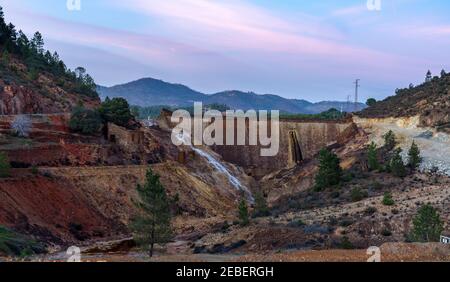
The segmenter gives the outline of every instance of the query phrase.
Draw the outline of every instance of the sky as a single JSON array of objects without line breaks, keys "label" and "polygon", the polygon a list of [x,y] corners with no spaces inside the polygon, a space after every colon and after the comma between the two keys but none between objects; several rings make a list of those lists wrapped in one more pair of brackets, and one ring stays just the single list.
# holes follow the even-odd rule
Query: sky
[{"label": "sky", "polygon": [[[367,0],[199,0],[79,0],[58,0],[0,0],[7,20],[30,36],[38,30],[43,34],[47,49],[57,51],[70,68],[85,67],[99,85],[110,86],[148,77],[184,84],[196,90],[209,94],[225,90],[252,91],[261,94],[275,94],[288,98],[305,99],[315,102],[325,100],[346,100],[348,95],[354,95],[354,80],[360,79],[360,100],[364,102],[369,97],[381,99],[394,94],[395,89],[423,82],[428,68],[437,76],[442,69],[450,70],[450,0],[381,0],[379,5],[367,5]],[[80,1],[80,10],[75,4]]]}]

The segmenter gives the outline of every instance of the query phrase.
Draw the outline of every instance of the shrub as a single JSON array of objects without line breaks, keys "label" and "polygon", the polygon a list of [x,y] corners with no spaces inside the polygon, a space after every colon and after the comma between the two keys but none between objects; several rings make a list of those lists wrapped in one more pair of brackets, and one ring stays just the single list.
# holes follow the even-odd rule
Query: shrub
[{"label": "shrub", "polygon": [[382,230],[381,235],[387,237],[391,236],[392,234],[392,232],[388,229],[386,228]]},{"label": "shrub", "polygon": [[32,123],[29,117],[25,115],[20,115],[16,116],[11,125],[11,127],[16,135],[20,137],[28,137],[31,130],[32,124]]},{"label": "shrub", "polygon": [[100,114],[97,111],[86,109],[83,107],[76,107],[73,111],[69,122],[69,126],[72,131],[87,135],[97,134],[102,128],[102,122]]},{"label": "shrub", "polygon": [[357,202],[363,200],[363,199],[368,197],[368,195],[367,191],[363,190],[359,187],[355,187],[351,192],[351,198],[352,202]]},{"label": "shrub", "polygon": [[247,226],[249,223],[249,215],[247,203],[245,200],[246,199],[241,199],[241,200],[238,207],[238,212],[239,222],[241,226]]},{"label": "shrub", "polygon": [[345,249],[354,249],[354,246],[353,245],[347,236],[345,236],[341,238],[341,241],[339,245],[340,245],[340,248]]},{"label": "shrub", "polygon": [[368,207],[364,210],[364,214],[367,215],[371,215],[377,212],[377,209],[374,207]]},{"label": "shrub", "polygon": [[10,170],[11,166],[5,153],[0,152],[0,178],[10,177]]},{"label": "shrub", "polygon": [[39,172],[38,168],[36,166],[32,166],[31,168],[31,172],[33,175],[37,175]]},{"label": "shrub", "polygon": [[254,217],[260,217],[269,216],[270,214],[269,208],[268,207],[267,202],[262,192],[258,191],[255,195],[255,204]]},{"label": "shrub", "polygon": [[383,197],[382,204],[386,206],[391,206],[395,204],[395,202],[392,197],[392,194],[388,192],[386,192]]}]

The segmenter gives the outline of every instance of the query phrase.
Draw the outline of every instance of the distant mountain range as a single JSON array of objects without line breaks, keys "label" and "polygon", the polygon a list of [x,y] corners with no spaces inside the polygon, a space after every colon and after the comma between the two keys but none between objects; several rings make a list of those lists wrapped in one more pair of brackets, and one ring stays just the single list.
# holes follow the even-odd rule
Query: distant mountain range
[{"label": "distant mountain range", "polygon": [[[184,85],[168,83],[161,80],[150,78],[144,78],[135,81],[110,87],[98,86],[98,91],[102,100],[106,98],[122,97],[128,100],[131,105],[148,106],[154,106],[165,105],[173,107],[178,107],[192,106],[194,102],[202,102],[205,104],[224,104],[233,109],[238,109],[247,110],[252,109],[259,110],[268,109],[279,110],[282,112],[293,113],[314,114],[323,112],[331,108],[351,112],[355,110],[355,105],[352,103],[333,101],[326,101],[315,103],[299,99],[287,99],[276,95],[268,94],[261,95],[251,92],[244,92],[235,90],[229,91],[225,91],[213,94],[205,94],[194,90]],[[358,103],[358,110],[365,109],[366,104]]]}]

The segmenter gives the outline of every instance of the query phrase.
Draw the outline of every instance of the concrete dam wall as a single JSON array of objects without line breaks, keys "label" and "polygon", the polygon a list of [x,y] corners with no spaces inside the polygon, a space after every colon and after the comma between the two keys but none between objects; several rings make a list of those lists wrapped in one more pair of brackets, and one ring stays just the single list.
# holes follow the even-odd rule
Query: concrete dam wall
[{"label": "concrete dam wall", "polygon": [[[248,118],[245,122],[246,141],[244,145],[214,145],[210,147],[222,157],[224,161],[235,164],[243,168],[249,174],[256,177],[261,177],[269,173],[285,168],[289,168],[301,164],[306,160],[313,158],[321,149],[335,143],[343,143],[356,132],[356,126],[351,119],[331,121],[315,120],[279,119],[279,150],[277,155],[268,157],[261,156],[261,149],[266,147],[260,145],[260,140],[258,140],[257,145],[249,145],[250,128]],[[159,126],[164,129],[170,130],[177,125],[170,121],[171,112],[166,112],[162,113],[158,121]],[[226,144],[227,135],[226,129],[229,125],[224,117],[223,143]],[[234,120],[234,132],[235,144],[237,144],[236,139],[238,127],[237,120]],[[270,122],[268,122],[267,135],[271,136]],[[203,123],[203,129],[212,123]],[[258,121],[258,133],[260,124]]]},{"label": "concrete dam wall", "polygon": [[314,121],[309,122],[303,121],[286,121],[280,120],[280,136],[279,151],[277,155],[272,157],[265,157],[260,155],[261,145],[253,146],[213,146],[213,150],[222,156],[225,161],[235,164],[245,169],[249,174],[258,177],[274,171],[299,165],[304,161],[313,158],[321,149],[334,143],[338,143],[344,138],[354,132],[354,123],[350,122],[336,122]]}]

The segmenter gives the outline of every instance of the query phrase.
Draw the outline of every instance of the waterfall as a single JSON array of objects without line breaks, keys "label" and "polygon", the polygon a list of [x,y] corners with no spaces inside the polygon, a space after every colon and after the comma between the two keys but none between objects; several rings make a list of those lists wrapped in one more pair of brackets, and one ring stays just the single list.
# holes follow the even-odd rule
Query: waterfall
[{"label": "waterfall", "polygon": [[[244,186],[239,180],[239,179],[232,174],[229,169],[224,166],[221,162],[216,159],[212,155],[205,151],[199,148],[197,148],[192,145],[187,145],[194,151],[202,157],[207,160],[209,164],[211,164],[214,168],[216,170],[227,177],[231,185],[238,190],[244,192],[247,196],[249,201],[253,203],[254,201],[252,194],[247,187]],[[183,141],[183,144],[190,144],[190,136],[182,132],[176,136],[181,141]]]}]

